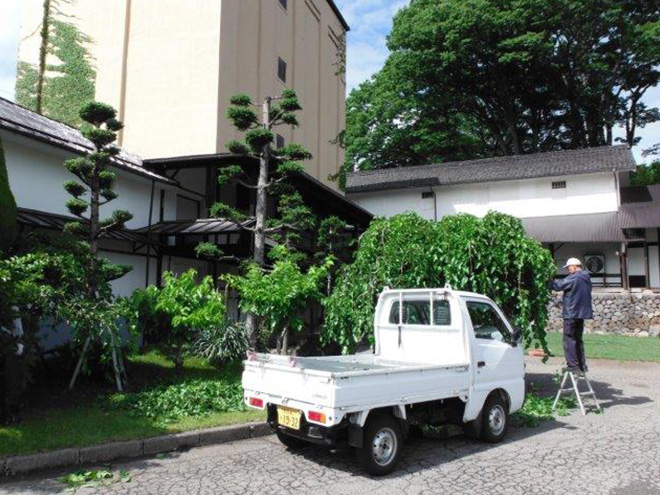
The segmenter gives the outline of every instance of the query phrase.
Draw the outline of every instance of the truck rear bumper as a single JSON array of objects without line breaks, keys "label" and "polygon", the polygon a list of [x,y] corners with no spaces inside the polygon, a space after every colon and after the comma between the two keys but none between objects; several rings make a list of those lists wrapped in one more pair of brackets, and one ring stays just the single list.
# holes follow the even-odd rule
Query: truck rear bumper
[{"label": "truck rear bumper", "polygon": [[345,443],[348,439],[348,421],[344,420],[340,423],[330,427],[326,427],[311,423],[306,421],[304,414],[301,418],[299,430],[295,430],[279,425],[277,419],[277,405],[273,404],[269,404],[267,408],[267,422],[273,429],[281,431],[287,435],[307,441],[314,444],[332,447]]}]

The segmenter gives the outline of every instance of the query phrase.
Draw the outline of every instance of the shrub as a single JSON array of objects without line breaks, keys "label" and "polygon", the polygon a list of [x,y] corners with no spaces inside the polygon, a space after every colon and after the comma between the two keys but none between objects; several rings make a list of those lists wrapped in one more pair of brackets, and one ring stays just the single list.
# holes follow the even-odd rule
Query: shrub
[{"label": "shrub", "polygon": [[477,292],[489,296],[501,307],[514,324],[522,328],[526,346],[541,345],[546,351],[545,332],[549,295],[548,282],[555,273],[555,264],[548,250],[535,240],[527,237],[519,220],[508,215],[492,212],[482,219],[466,214],[445,217],[439,222],[428,221],[413,213],[398,215],[388,219],[375,219],[361,238],[354,262],[341,270],[331,295],[326,301],[324,340],[338,342],[346,353],[353,350],[361,342],[373,343],[373,321],[375,306],[379,294],[385,286],[396,288],[441,287],[448,283],[455,289]]},{"label": "shrub", "polygon": [[197,337],[193,345],[193,353],[198,356],[206,359],[215,365],[218,366],[239,361],[244,357],[249,345],[245,328],[243,324],[239,323],[230,324],[226,323],[223,325],[201,331]]},{"label": "shrub", "polygon": [[148,331],[146,325],[156,321],[160,328],[169,330],[161,340],[158,347],[174,362],[176,372],[182,372],[184,354],[189,351],[197,333],[223,325],[226,309],[222,295],[214,287],[213,280],[209,275],[198,282],[198,274],[193,268],[178,276],[166,271],[163,276],[164,284],[163,288],[150,287],[145,291],[136,295],[129,300],[124,309],[124,314],[133,330],[144,332]]},{"label": "shrub", "polygon": [[151,419],[163,424],[175,422],[185,417],[203,417],[215,412],[226,412],[241,411],[245,409],[243,401],[243,391],[239,378],[224,380],[215,380],[193,379],[170,385],[162,385],[143,391],[125,394],[115,394],[111,396],[110,401],[111,407],[117,407],[131,411],[134,415]]}]

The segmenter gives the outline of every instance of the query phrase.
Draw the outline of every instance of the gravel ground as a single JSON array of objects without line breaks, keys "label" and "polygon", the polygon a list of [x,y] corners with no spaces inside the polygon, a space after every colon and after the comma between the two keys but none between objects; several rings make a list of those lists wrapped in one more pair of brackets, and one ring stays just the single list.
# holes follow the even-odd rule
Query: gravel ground
[{"label": "gravel ground", "polygon": [[[202,448],[161,457],[114,464],[113,469],[127,469],[132,475],[132,482],[80,489],[79,494],[146,494],[160,495],[197,494],[201,495],[294,493],[317,494],[360,494],[378,491],[379,495],[392,494],[557,494],[561,493],[635,495],[660,494],[660,364],[592,360],[590,377],[605,410],[603,415],[590,413],[583,417],[578,411],[535,428],[512,428],[505,442],[495,446],[478,443],[459,436],[448,440],[423,438],[409,440],[397,471],[383,478],[372,478],[364,474],[354,461],[353,453],[348,450],[330,452],[321,448],[309,447],[297,453],[287,451],[273,436]],[[0,494],[16,495],[61,493],[65,486],[55,480],[63,472],[52,472],[37,477],[0,483]],[[544,393],[551,394],[557,387],[551,380],[561,361],[554,359],[544,365],[538,359],[528,358],[528,378]]]}]

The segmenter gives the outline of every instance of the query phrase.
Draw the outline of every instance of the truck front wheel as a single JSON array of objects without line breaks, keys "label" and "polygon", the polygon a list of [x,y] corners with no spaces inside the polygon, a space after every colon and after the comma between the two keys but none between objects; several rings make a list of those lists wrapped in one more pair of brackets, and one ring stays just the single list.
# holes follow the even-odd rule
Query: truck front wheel
[{"label": "truck front wheel", "polygon": [[487,400],[482,411],[482,427],[481,436],[482,440],[491,443],[497,443],[503,440],[507,432],[509,420],[507,404],[499,394],[493,393]]},{"label": "truck front wheel", "polygon": [[367,426],[364,432],[363,445],[357,452],[360,461],[365,471],[370,474],[376,476],[381,476],[392,472],[398,462],[403,443],[403,440],[399,423],[395,418],[385,415],[375,415],[368,421]]}]

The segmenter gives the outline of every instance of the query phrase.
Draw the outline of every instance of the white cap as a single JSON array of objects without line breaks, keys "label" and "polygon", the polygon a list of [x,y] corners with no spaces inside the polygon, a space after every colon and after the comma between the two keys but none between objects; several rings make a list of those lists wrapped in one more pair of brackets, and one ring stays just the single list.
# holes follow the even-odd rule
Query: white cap
[{"label": "white cap", "polygon": [[570,266],[581,266],[581,263],[579,259],[574,257],[570,258],[569,258],[563,268],[566,268]]}]

